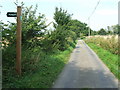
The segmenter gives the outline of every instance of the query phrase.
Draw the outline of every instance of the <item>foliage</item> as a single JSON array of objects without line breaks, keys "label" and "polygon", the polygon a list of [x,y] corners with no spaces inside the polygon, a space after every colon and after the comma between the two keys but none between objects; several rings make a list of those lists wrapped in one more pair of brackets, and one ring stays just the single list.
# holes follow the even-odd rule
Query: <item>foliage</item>
[{"label": "foliage", "polygon": [[[43,37],[45,33],[46,29],[45,20],[44,15],[39,14],[39,16],[34,15],[36,14],[37,7],[37,5],[33,11],[32,9],[32,5],[30,8],[24,7],[21,9],[23,10],[22,13],[22,72],[23,74],[28,72],[29,71],[34,70],[35,67],[36,69],[36,58],[39,57],[35,55],[36,48],[39,48],[39,52],[41,52],[41,49],[39,44],[41,43],[41,39],[37,39],[37,37]],[[0,23],[0,27],[2,30],[2,62],[3,68],[2,66],[3,72],[3,85],[4,85],[8,84],[13,86],[14,88],[14,84],[10,81],[12,81],[16,78],[18,78],[15,72],[15,68],[16,50],[16,23],[13,23],[9,22],[9,24],[5,24],[1,22]]]},{"label": "foliage", "polygon": [[103,29],[103,28],[96,32],[98,33],[95,34],[102,35],[118,35],[119,34],[119,30],[120,26],[117,24],[118,25],[107,26],[107,29]]},{"label": "foliage", "polygon": [[114,35],[115,34],[119,34],[118,29],[119,31],[120,26],[117,24],[118,25],[114,25],[112,26],[113,30]]},{"label": "foliage", "polygon": [[68,24],[69,28],[68,26],[69,30],[75,31],[74,32],[76,33],[77,37],[80,37],[82,33],[83,34],[86,35],[87,31],[86,33],[87,29],[87,27],[86,26],[88,25],[77,20],[70,20],[70,22]]},{"label": "foliage", "polygon": [[87,24],[80,22],[81,21],[71,19],[71,16],[73,15],[68,14],[67,11],[66,11],[61,8],[60,9],[56,8],[55,10],[54,17],[55,22],[54,24],[55,32],[52,32],[57,34],[55,34],[57,45],[58,43],[59,47],[58,49],[60,50],[64,50],[68,48],[70,43],[71,42],[75,42],[76,39],[80,37],[80,34],[82,37],[82,34],[86,35],[87,31]]},{"label": "foliage", "polygon": [[98,33],[100,35],[106,35],[107,33],[103,28],[99,30]]},{"label": "foliage", "polygon": [[68,27],[68,23],[69,23],[71,19],[71,15],[66,12],[68,11],[66,11],[61,8],[59,9],[56,7],[54,15],[54,19],[56,22],[54,24],[55,31],[53,33],[52,31],[51,38],[52,38],[54,37],[56,41],[54,41],[54,38],[53,40],[53,44],[57,44],[58,45],[58,49],[63,51],[68,48],[68,40],[67,39],[70,35],[69,36],[70,32],[70,30],[69,32],[67,25]]},{"label": "foliage", "polygon": [[[71,52],[75,46],[77,38],[82,37],[80,38],[85,38],[85,36],[88,36],[88,29],[87,24],[77,20],[73,20],[71,14],[61,8],[55,8],[54,18],[55,22],[53,23],[54,25],[54,30],[49,31],[47,28],[50,24],[46,25],[46,22],[45,15],[40,13],[37,17],[37,6],[38,8],[37,4],[34,10],[33,7],[34,6],[26,7],[23,6],[22,11],[22,76],[18,76],[15,71],[15,66],[16,52],[15,47],[16,49],[15,43],[16,45],[16,23],[13,23],[9,22],[9,24],[4,24],[4,23],[0,21],[0,28],[2,31],[2,55],[3,59],[2,63],[3,67],[3,88],[24,88],[22,87],[29,88],[43,88],[47,88],[51,87],[54,81],[68,60],[69,56]],[[107,43],[104,39],[105,44],[101,44],[104,43],[100,40],[99,45],[108,49],[108,47],[111,48],[110,51],[116,54],[118,53],[117,49],[116,45],[115,47],[116,42],[110,46],[107,47]],[[90,29],[92,34],[99,33]],[[108,43],[111,44],[111,41],[114,41],[114,39],[112,40],[108,40]],[[95,42],[95,40],[91,40],[90,42]],[[110,47],[115,46],[112,48]]]},{"label": "foliage", "polygon": [[55,8],[54,19],[57,24],[57,25],[64,26],[62,25],[67,25],[71,19],[71,15],[66,12],[68,11],[66,11],[61,8],[59,10],[57,7]]},{"label": "foliage", "polygon": [[108,32],[108,34],[115,35],[119,33],[118,31],[120,26],[117,24],[118,25],[107,26]]},{"label": "foliage", "polygon": [[36,17],[37,4],[34,10],[32,10],[32,6],[31,5],[28,9],[27,7],[23,8],[22,15],[22,41],[24,45],[24,42],[26,46],[26,44],[29,45],[27,44],[34,46],[35,47],[36,46],[36,42],[40,42],[41,41],[36,38],[37,37],[43,37],[43,36],[45,33],[47,25],[45,25],[45,18],[44,14],[43,14],[38,13],[40,14]]},{"label": "foliage", "polygon": [[[13,64],[9,67],[9,70],[4,68],[2,69],[4,70],[3,75],[3,88],[48,88],[52,87],[53,83],[57,77],[59,73],[60,73],[64,66],[67,62],[69,60],[69,56],[73,49],[73,47],[69,47],[68,49],[63,52],[58,51],[55,53],[47,53],[47,54],[43,52],[40,52],[40,48],[34,48],[30,50],[26,50],[22,49],[24,50],[23,53],[23,61],[25,62],[22,62],[22,76],[20,76],[16,75],[14,68],[15,67],[11,68],[11,67]],[[6,70],[8,71],[5,71]]]},{"label": "foliage", "polygon": [[[45,33],[49,31],[46,29],[48,25],[44,24],[46,23],[45,15],[43,14],[36,15],[37,9],[37,4],[34,10],[32,10],[33,6],[27,7],[23,7],[22,10],[22,61],[21,59],[22,67],[22,76],[18,76],[15,71],[16,48],[16,23],[13,23],[9,22],[9,24],[5,24],[1,22],[0,23],[0,27],[2,30],[2,38],[3,62],[3,87],[13,88],[28,87],[50,87],[58,74],[62,69],[64,65],[67,61],[71,51],[75,46],[76,42],[76,40],[79,36],[80,33],[86,28],[86,24],[84,24],[77,20],[73,20],[73,23],[72,20],[71,15],[66,12],[65,10],[56,8],[55,10],[56,10],[54,14],[54,18],[56,22],[54,22],[54,28],[56,28],[49,33]],[[56,68],[53,67],[57,66],[56,67]],[[70,28],[73,27],[75,28]]]},{"label": "foliage", "polygon": [[[32,6],[28,7],[30,8],[24,7],[22,9],[22,46],[35,47],[38,41],[39,40],[35,37],[42,37],[45,33],[47,25],[45,25],[45,18],[44,14],[40,14],[37,16],[36,17],[37,6],[37,4],[34,10],[32,10]],[[9,46],[10,46],[14,44],[15,44],[16,40],[16,23],[13,23],[9,22],[9,24],[3,24],[2,27],[3,25],[2,34],[2,40],[4,41],[8,41],[9,43],[8,47]],[[40,39],[39,42],[40,44]]]}]

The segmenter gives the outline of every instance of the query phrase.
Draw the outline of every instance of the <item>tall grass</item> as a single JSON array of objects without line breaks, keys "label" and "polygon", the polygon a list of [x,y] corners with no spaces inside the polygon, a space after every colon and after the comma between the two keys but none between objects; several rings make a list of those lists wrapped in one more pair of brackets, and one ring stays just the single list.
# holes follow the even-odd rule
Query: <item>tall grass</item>
[{"label": "tall grass", "polygon": [[101,37],[94,37],[88,38],[84,41],[87,43],[93,43],[101,47],[106,50],[110,51],[111,53],[119,55],[118,54],[118,38],[117,40],[115,36],[109,37],[105,37],[99,36]]}]

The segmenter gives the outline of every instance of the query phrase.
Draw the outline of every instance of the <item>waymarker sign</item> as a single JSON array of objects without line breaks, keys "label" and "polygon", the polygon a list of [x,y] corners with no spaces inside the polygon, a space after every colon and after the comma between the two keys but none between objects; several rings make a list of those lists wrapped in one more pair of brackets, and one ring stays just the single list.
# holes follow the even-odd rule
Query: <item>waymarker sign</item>
[{"label": "waymarker sign", "polygon": [[17,17],[17,12],[7,12],[7,17]]}]

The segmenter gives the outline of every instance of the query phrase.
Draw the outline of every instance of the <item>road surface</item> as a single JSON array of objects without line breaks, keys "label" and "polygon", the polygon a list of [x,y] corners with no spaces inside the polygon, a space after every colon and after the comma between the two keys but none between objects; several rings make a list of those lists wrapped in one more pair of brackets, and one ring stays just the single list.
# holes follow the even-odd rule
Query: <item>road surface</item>
[{"label": "road surface", "polygon": [[115,77],[110,71],[107,67],[98,57],[85,43],[84,41],[80,40],[79,40],[76,46],[76,47],[72,53],[70,59],[68,63],[64,68],[60,75],[59,75],[57,80],[55,82],[53,86],[53,88],[118,88],[118,81]]}]

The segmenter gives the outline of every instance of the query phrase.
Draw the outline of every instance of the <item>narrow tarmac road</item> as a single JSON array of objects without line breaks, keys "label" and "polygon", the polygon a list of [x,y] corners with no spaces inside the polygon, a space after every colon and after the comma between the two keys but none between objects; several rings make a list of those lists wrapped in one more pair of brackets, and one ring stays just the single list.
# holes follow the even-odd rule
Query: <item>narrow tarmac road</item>
[{"label": "narrow tarmac road", "polygon": [[106,66],[98,57],[85,43],[84,41],[80,40],[79,40],[76,46],[76,47],[72,53],[70,59],[68,63],[64,68],[60,75],[59,75],[57,80],[55,82],[53,86],[53,88],[118,88],[118,81],[115,77],[109,70]]}]

